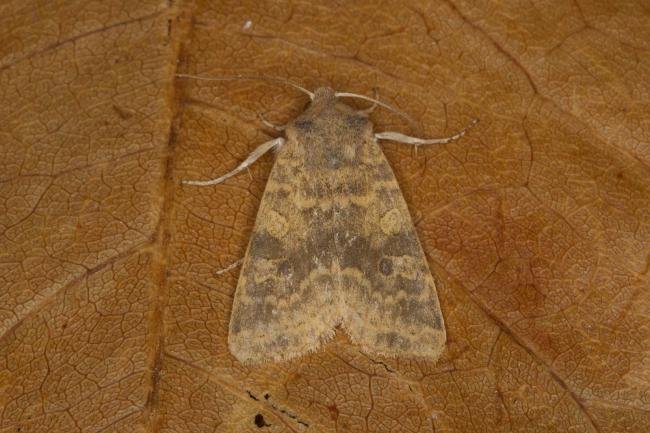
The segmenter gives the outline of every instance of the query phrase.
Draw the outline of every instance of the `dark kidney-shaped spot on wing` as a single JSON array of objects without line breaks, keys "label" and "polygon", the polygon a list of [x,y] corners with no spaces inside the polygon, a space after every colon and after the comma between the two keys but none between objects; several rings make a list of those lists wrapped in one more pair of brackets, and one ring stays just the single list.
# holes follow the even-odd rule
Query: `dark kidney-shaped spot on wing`
[{"label": "dark kidney-shaped spot on wing", "polygon": [[391,260],[385,257],[383,257],[379,262],[378,266],[379,270],[383,275],[388,276],[392,275],[393,273],[393,265]]}]

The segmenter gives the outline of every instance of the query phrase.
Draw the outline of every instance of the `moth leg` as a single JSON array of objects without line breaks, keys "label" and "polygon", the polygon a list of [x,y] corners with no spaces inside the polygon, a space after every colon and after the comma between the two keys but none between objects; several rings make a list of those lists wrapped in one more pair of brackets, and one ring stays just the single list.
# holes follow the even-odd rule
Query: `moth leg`
[{"label": "moth leg", "polygon": [[286,125],[276,125],[266,120],[262,114],[258,114],[258,116],[263,124],[269,128],[274,130],[280,132],[284,131],[286,129]]},{"label": "moth leg", "polygon": [[183,184],[203,186],[218,184],[246,169],[265,153],[274,148],[279,148],[285,143],[285,139],[283,137],[279,137],[264,143],[257,148],[238,166],[230,172],[218,178],[207,180],[182,180]]},{"label": "moth leg", "polygon": [[230,271],[234,269],[243,263],[243,258],[241,258],[233,262],[224,268],[214,271],[214,275],[216,276],[221,275]]},{"label": "moth leg", "polygon": [[456,134],[447,137],[439,138],[425,139],[409,136],[396,132],[383,132],[375,134],[375,138],[379,140],[390,140],[408,144],[412,144],[416,146],[416,148],[421,145],[428,144],[445,144],[463,137],[466,133],[469,130],[479,122],[475,118],[470,124]]}]

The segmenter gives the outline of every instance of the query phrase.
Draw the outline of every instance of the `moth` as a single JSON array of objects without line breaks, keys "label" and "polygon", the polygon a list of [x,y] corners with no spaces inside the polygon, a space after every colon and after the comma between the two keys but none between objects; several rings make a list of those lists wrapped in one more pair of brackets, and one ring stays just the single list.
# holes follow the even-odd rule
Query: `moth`
[{"label": "moth", "polygon": [[[434,281],[396,178],[377,141],[388,140],[415,145],[446,143],[461,138],[476,121],[456,134],[444,138],[422,139],[395,132],[375,133],[368,115],[378,105],[387,106],[375,99],[322,87],[312,92],[290,83],[308,94],[312,100],[303,113],[282,128],[286,136],[273,139],[259,146],[234,170],[214,180],[184,180],[187,185],[216,185],[243,171],[269,150],[276,150],[276,158],[263,194],[234,295],[228,338],[229,350],[239,361],[247,363],[287,360],[316,350],[333,336],[338,325],[363,352],[371,355],[438,358],[446,341],[445,327]],[[375,102],[370,109],[356,110],[340,101],[341,97],[357,97]]]}]

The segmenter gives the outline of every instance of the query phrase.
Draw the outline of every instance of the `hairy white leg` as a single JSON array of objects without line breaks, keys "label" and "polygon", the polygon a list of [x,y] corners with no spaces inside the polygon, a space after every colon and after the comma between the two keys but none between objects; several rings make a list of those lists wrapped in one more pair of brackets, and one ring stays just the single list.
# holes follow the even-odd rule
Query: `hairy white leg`
[{"label": "hairy white leg", "polygon": [[468,130],[478,123],[478,119],[474,119],[470,124],[456,134],[447,137],[439,138],[425,139],[409,136],[396,132],[383,132],[375,134],[375,138],[381,140],[389,140],[418,146],[426,144],[444,144],[458,139],[465,135]]},{"label": "hairy white leg", "polygon": [[240,265],[242,264],[243,260],[243,258],[242,258],[235,261],[226,267],[221,269],[214,272],[215,275],[220,275],[228,272]]},{"label": "hairy white leg", "polygon": [[205,186],[218,184],[242,171],[251,165],[265,153],[274,148],[280,148],[285,143],[285,139],[283,137],[279,137],[264,143],[255,149],[240,165],[230,172],[218,178],[209,180],[183,180],[182,184]]}]

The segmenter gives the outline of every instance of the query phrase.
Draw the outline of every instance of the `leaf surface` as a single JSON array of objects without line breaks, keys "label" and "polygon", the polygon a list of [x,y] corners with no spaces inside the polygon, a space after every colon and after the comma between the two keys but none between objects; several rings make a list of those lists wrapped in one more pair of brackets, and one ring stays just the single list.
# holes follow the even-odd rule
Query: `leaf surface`
[{"label": "leaf surface", "polygon": [[[650,430],[650,154],[649,141],[650,11],[641,1],[507,2],[457,1],[423,2],[21,2],[5,2],[0,15],[0,309],[0,432],[483,432],[644,432]],[[227,351],[227,330],[238,269],[214,275],[243,256],[273,157],[267,154],[246,173],[213,188],[180,187],[180,179],[216,177],[230,170],[275,133],[262,127],[258,114],[281,125],[300,113],[308,99],[291,88],[251,81],[202,82],[174,78],[176,72],[214,76],[259,75],[286,78],[311,89],[324,85],[370,96],[377,87],[380,98],[413,116],[414,126],[381,108],[371,115],[376,129],[429,137],[450,135],[477,117],[481,123],[459,142],[419,148],[388,142],[382,145],[399,181],[436,279],[449,340],[439,362],[366,357],[341,332],[319,351],[296,360],[253,367],[239,364]]]}]

